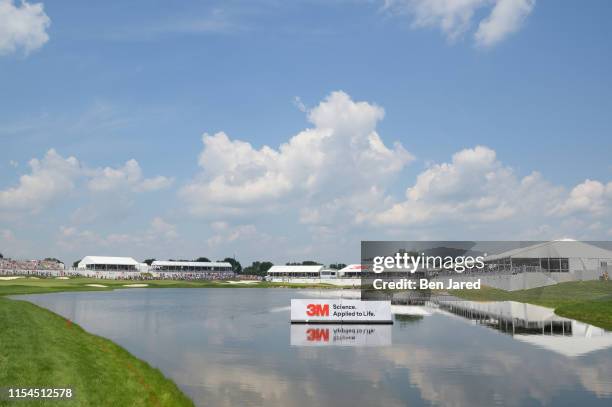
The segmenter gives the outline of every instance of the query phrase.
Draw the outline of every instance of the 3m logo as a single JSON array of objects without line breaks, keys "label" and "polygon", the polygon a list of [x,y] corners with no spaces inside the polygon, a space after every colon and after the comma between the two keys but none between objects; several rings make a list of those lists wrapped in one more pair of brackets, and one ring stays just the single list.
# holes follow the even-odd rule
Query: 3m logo
[{"label": "3m logo", "polygon": [[311,328],[306,331],[307,337],[307,341],[312,342],[328,342],[329,340],[329,329],[317,329]]},{"label": "3m logo", "polygon": [[306,314],[309,316],[329,316],[329,304],[321,305],[323,304],[308,304],[307,306],[307,310]]}]

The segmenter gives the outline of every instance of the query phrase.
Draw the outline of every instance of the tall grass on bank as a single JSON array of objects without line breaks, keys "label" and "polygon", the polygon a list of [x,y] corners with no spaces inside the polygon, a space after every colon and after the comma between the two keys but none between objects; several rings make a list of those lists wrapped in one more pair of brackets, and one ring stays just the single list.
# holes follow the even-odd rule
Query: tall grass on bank
[{"label": "tall grass on bank", "polygon": [[22,401],[16,402],[0,401],[0,405],[39,406],[43,405],[84,406],[193,406],[191,400],[185,396],[171,380],[166,379],[159,370],[136,358],[119,346],[108,340],[88,333],[79,326],[49,311],[27,302],[0,298],[0,387],[39,388],[71,388],[75,394],[72,400]]}]

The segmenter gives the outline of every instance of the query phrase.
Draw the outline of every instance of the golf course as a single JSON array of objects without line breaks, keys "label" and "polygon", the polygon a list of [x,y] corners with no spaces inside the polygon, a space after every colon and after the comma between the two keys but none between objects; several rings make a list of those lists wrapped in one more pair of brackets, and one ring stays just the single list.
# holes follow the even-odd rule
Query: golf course
[{"label": "golf course", "polygon": [[[159,371],[107,339],[90,334],[74,323],[54,313],[25,301],[6,298],[7,295],[31,294],[76,291],[99,291],[140,287],[156,288],[243,287],[279,287],[302,288],[309,287],[330,288],[326,285],[309,285],[256,282],[198,281],[193,282],[162,280],[135,281],[104,280],[83,278],[63,279],[21,278],[0,280],[0,341],[2,348],[0,355],[0,386],[51,388],[71,388],[75,396],[70,400],[62,401],[62,405],[73,406],[127,405],[136,406],[193,406],[190,399],[183,394],[176,385]],[[480,290],[452,291],[454,295],[473,301],[519,301],[554,308],[558,315],[578,320],[607,329],[612,331],[612,281],[590,281],[566,283],[528,290],[509,292],[485,287]],[[52,400],[22,400],[19,405],[50,405],[57,402]],[[9,405],[9,401],[0,399],[0,405]]]}]

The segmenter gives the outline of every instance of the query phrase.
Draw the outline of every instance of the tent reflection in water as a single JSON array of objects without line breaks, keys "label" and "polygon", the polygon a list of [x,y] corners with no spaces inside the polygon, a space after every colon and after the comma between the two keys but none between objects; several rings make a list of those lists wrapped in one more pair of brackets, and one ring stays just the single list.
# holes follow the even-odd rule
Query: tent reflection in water
[{"label": "tent reflection in water", "polygon": [[612,347],[612,333],[601,328],[578,321],[562,317],[555,314],[553,309],[536,305],[511,301],[489,302],[479,302],[455,300],[438,300],[438,311],[448,315],[455,315],[510,335],[517,340],[550,350],[568,357],[582,356],[588,353]]}]

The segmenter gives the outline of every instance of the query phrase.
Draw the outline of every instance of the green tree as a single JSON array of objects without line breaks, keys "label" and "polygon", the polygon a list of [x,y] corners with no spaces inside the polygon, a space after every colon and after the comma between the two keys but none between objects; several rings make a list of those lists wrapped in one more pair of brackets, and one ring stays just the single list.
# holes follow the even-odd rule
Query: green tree
[{"label": "green tree", "polygon": [[233,258],[226,257],[223,261],[224,262],[230,263],[232,266],[232,271],[238,274],[241,274],[243,270],[240,262]]},{"label": "green tree", "polygon": [[76,260],[78,261],[74,261],[73,264],[73,268],[77,268],[79,263],[82,261],[80,260]]},{"label": "green tree", "polygon": [[338,263],[336,264],[330,264],[329,267],[330,269],[335,270],[340,270],[346,267],[347,265],[342,263]]},{"label": "green tree", "polygon": [[211,260],[206,257],[199,257],[194,261],[199,262],[211,262],[209,261]]},{"label": "green tree", "polygon": [[157,260],[153,258],[149,259],[145,259],[143,262],[150,266],[151,266],[151,264],[155,261]]},{"label": "green tree", "polygon": [[243,269],[243,274],[250,275],[265,276],[267,272],[273,265],[273,263],[267,261],[259,262],[261,261],[256,261],[252,263],[252,265],[247,267]]},{"label": "green tree", "polygon": [[50,257],[48,257],[43,260],[48,261],[50,261],[58,263],[62,263],[59,259]]}]

